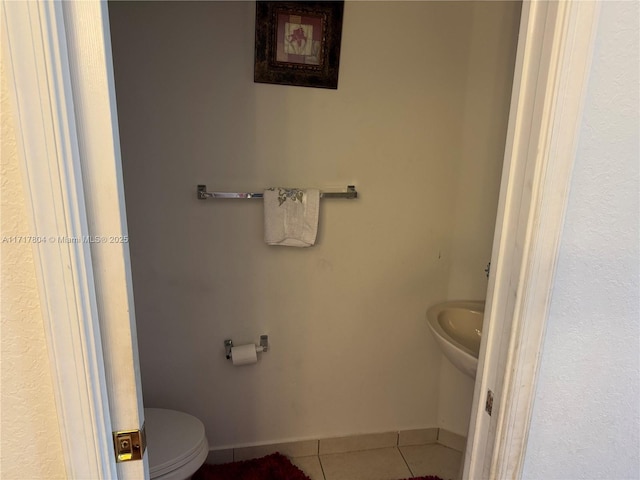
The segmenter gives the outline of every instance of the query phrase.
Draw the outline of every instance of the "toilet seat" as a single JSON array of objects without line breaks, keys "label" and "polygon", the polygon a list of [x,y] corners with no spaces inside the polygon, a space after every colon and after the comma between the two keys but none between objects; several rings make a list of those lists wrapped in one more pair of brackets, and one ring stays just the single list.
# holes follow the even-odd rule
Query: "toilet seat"
[{"label": "toilet seat", "polygon": [[150,474],[152,480],[184,480],[190,477],[204,462],[208,454],[208,444],[205,434],[204,426],[200,420],[185,413],[167,409],[145,408],[145,426]]}]

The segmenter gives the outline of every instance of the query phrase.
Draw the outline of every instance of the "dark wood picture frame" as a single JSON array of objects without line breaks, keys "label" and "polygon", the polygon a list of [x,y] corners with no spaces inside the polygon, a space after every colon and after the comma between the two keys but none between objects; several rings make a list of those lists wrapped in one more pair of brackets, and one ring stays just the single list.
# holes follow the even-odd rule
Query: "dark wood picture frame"
[{"label": "dark wood picture frame", "polygon": [[256,1],[255,56],[254,81],[258,83],[264,83],[337,89],[344,1],[260,1]]}]

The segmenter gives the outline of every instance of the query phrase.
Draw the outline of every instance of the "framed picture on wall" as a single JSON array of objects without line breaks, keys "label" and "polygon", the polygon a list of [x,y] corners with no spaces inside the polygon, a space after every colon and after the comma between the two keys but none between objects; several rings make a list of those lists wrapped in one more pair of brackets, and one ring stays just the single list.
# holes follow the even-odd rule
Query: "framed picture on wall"
[{"label": "framed picture on wall", "polygon": [[256,25],[254,82],[265,83],[337,89],[344,1],[256,1]]}]

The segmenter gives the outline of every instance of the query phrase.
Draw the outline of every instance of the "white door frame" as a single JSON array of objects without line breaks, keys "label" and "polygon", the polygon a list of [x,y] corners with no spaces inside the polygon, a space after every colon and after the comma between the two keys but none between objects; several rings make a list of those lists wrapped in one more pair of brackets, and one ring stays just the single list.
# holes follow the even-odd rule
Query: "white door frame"
[{"label": "white door frame", "polygon": [[44,1],[31,2],[15,1],[3,2],[3,55],[6,60],[16,124],[17,142],[33,235],[36,241],[34,250],[38,280],[66,470],[69,478],[137,479],[148,478],[148,460],[116,463],[112,432],[142,429],[144,422],[128,244],[124,243],[127,233],[107,8],[107,3],[93,0],[72,2]]},{"label": "white door frame", "polygon": [[[576,0],[559,2],[531,1],[523,4],[502,180],[485,314],[489,326],[484,329],[465,459],[464,477],[469,479],[492,478],[519,478],[522,470],[536,386],[540,356],[551,296],[561,235],[582,114],[582,106],[588,80],[599,9],[597,2]],[[491,417],[485,408],[488,390],[495,393]]]},{"label": "white door frame", "polygon": [[52,3],[3,2],[3,48],[16,117],[18,155],[22,163],[28,213],[31,217],[32,233],[43,243],[35,242],[34,255],[57,409],[66,471],[69,478],[116,478],[116,469],[111,438],[111,426],[90,248],[88,244],[58,242],[58,237],[78,238],[88,234],[88,229],[81,178],[73,102],[66,64],[62,15],[59,6]]},{"label": "white door frame", "polygon": [[[60,243],[57,237],[78,238],[97,235],[126,236],[126,226],[108,22],[107,3],[93,0],[82,2],[3,2],[3,42],[14,101],[19,149],[34,235],[54,242],[35,244],[36,263],[66,467],[69,478],[149,478],[146,461],[115,465],[111,435],[114,418],[138,429],[143,419],[127,244],[110,244]],[[523,3],[519,43],[487,302],[488,325],[483,340],[465,462],[465,478],[518,478],[521,474],[537,374],[569,184],[598,10],[596,3],[577,0],[554,3],[536,0]],[[488,388],[497,393],[491,418],[483,410]]]}]

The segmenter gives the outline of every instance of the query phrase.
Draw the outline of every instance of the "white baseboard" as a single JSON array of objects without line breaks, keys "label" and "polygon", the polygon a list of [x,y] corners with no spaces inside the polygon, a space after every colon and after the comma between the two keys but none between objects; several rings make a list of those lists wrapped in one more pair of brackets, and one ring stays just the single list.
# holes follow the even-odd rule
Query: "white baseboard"
[{"label": "white baseboard", "polygon": [[211,449],[205,463],[212,464],[218,464],[257,458],[277,452],[292,458],[340,453],[384,448],[431,444],[437,443],[463,453],[467,438],[437,427],[431,428],[346,436],[311,440],[307,440],[231,448]]}]

